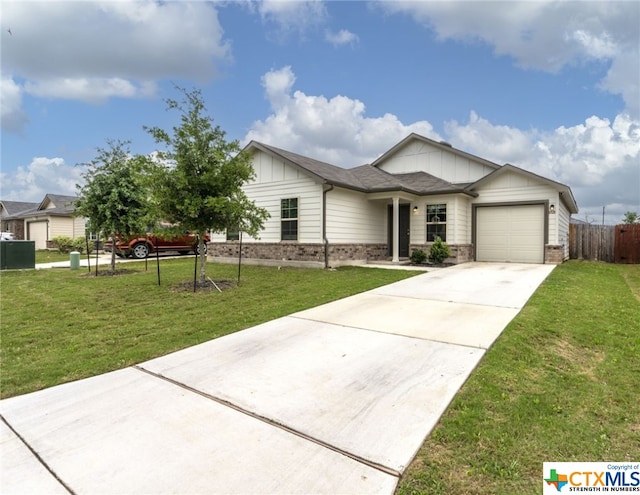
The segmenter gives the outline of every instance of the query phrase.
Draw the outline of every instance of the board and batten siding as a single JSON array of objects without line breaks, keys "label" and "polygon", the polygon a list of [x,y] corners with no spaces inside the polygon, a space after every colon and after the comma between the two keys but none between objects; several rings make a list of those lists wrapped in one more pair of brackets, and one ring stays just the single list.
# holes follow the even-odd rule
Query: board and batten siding
[{"label": "board and batten siding", "polygon": [[[536,202],[542,202],[547,201],[558,209],[560,203],[558,192],[552,187],[531,177],[512,172],[508,172],[503,174],[491,181],[478,187],[475,192],[480,193],[478,197],[472,200],[472,204],[511,203]],[[553,215],[549,215],[548,230],[548,244],[554,245],[558,244],[558,214]]]},{"label": "board and batten siding", "polygon": [[393,174],[409,173],[422,171],[452,183],[465,183],[474,182],[491,173],[494,169],[486,165],[429,144],[416,140],[409,143],[378,166],[381,170]]},{"label": "board and batten siding", "polygon": [[[281,241],[281,199],[298,198],[298,243],[317,243],[322,242],[322,185],[300,170],[263,152],[259,151],[254,154],[253,160],[255,179],[241,187],[249,199],[255,202],[256,206],[266,209],[270,215],[256,240],[247,236],[243,237],[244,242],[267,242],[272,243]],[[210,239],[214,242],[226,242],[226,233],[214,233]]]},{"label": "board and batten siding", "polygon": [[329,243],[386,243],[387,207],[386,202],[372,201],[368,200],[365,193],[339,188],[335,188],[327,193],[326,198],[327,230],[327,239]]}]

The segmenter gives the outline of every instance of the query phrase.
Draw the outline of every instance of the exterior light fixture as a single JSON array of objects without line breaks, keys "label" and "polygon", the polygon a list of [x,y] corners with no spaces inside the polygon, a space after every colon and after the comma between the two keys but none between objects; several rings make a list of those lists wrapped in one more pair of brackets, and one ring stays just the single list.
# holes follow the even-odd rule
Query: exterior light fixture
[{"label": "exterior light fixture", "polygon": [[417,214],[419,210],[418,207],[419,206],[414,206],[413,209],[413,214]]},{"label": "exterior light fixture", "polygon": [[552,204],[549,207],[549,214],[554,214],[556,213],[555,206],[556,205]]}]

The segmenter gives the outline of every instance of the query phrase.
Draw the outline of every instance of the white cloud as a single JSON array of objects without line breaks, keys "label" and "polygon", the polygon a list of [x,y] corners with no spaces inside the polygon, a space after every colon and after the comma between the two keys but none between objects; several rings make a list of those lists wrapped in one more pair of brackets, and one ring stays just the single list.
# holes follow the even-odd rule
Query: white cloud
[{"label": "white cloud", "polygon": [[345,29],[341,29],[341,30],[337,32],[327,31],[325,34],[325,40],[335,46],[339,46],[347,44],[353,45],[359,41],[359,37],[355,34]]},{"label": "white cloud", "polygon": [[[202,82],[215,77],[218,71],[216,64],[230,60],[230,46],[223,38],[223,31],[219,23],[215,6],[207,2],[156,2],[151,0],[129,1],[58,2],[44,1],[17,1],[5,0],[2,5],[2,73],[12,75],[14,86],[24,86],[23,91],[41,97],[73,99],[84,101],[101,101],[114,96],[128,98],[147,96],[155,92],[155,81],[166,79],[192,79]],[[5,126],[3,118],[3,129],[12,130]],[[11,101],[20,102],[14,97]]]},{"label": "white cloud", "polygon": [[622,210],[640,210],[640,121],[621,113],[611,123],[608,119],[592,116],[583,123],[568,127],[562,126],[552,131],[524,130],[494,124],[471,112],[469,121],[463,125],[454,121],[446,123],[445,127],[449,140],[458,148],[499,163],[507,162],[570,186],[576,196],[582,215],[601,211],[602,207],[609,205],[608,221],[614,223],[620,220],[613,217]]},{"label": "white cloud", "polygon": [[82,183],[83,168],[66,165],[63,158],[36,157],[26,166],[18,167],[15,172],[0,174],[1,183],[0,198],[7,200],[37,202],[41,201],[47,193],[67,195],[73,195],[77,194],[76,184]]},{"label": "white cloud", "polygon": [[[606,222],[617,224],[627,210],[640,211],[640,121],[622,113],[612,121],[595,116],[573,126],[562,126],[550,131],[531,129],[525,130],[493,123],[471,111],[469,121],[462,123],[451,121],[444,124],[446,139],[457,148],[501,164],[509,163],[570,186],[581,210],[580,217],[588,216],[592,219],[602,213],[602,206],[606,206]],[[264,74],[262,82],[273,111],[268,118],[255,122],[245,138],[246,143],[252,139],[341,166],[350,167],[370,162],[413,131],[437,141],[442,139],[427,120],[404,125],[393,113],[379,117],[367,117],[365,103],[339,94],[332,97],[309,95],[294,89],[295,75],[289,66]]]},{"label": "white cloud", "polygon": [[264,120],[254,122],[246,137],[246,141],[256,140],[338,165],[349,167],[360,165],[370,161],[412,132],[416,132],[435,139],[440,139],[429,122],[421,121],[406,125],[399,121],[397,117],[391,114],[373,118],[365,116],[365,106],[361,101],[341,95],[337,95],[331,98],[307,95],[300,91],[291,92],[295,81],[295,75],[289,66],[277,70],[273,70],[264,75],[262,80],[266,95],[274,112]]},{"label": "white cloud", "polygon": [[623,96],[629,113],[636,117],[640,115],[638,82],[640,71],[640,5],[633,1],[585,2],[569,2],[549,0],[539,0],[534,2],[493,3],[464,1],[440,2],[380,2],[375,5],[389,13],[404,13],[410,15],[418,22],[431,28],[440,39],[455,39],[473,42],[477,41],[491,45],[497,55],[512,56],[520,67],[556,72],[568,65],[594,62],[611,62],[611,69],[601,84],[601,88]]},{"label": "white cloud", "polygon": [[321,0],[295,1],[285,0],[262,0],[260,1],[252,1],[244,3],[250,10],[259,14],[262,21],[265,25],[274,25],[276,29],[272,34],[279,42],[285,42],[289,35],[294,34],[304,37],[306,32],[322,24],[328,16],[324,2]]},{"label": "white cloud", "polygon": [[24,127],[28,122],[28,117],[21,107],[22,101],[22,88],[11,79],[3,77],[0,81],[0,116],[2,129],[15,133],[20,133]]},{"label": "white cloud", "polygon": [[34,82],[27,82],[24,89],[26,93],[39,97],[80,100],[90,103],[101,103],[112,97],[130,98],[144,96],[152,96],[155,92],[155,83],[145,83],[138,85],[123,78],[77,78],[73,79],[61,78],[55,78]]}]

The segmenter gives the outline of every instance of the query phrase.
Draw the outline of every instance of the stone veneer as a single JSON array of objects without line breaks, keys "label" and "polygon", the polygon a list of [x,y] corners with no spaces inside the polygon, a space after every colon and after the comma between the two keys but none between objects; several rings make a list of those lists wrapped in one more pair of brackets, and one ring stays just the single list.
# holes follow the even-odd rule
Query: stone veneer
[{"label": "stone veneer", "polygon": [[[288,264],[308,264],[312,266],[319,265],[324,266],[325,260],[325,248],[323,243],[294,243],[282,242],[280,243],[242,243],[242,258],[248,262],[270,264],[282,262]],[[342,265],[362,263],[387,259],[387,244],[329,244],[328,257],[329,265],[334,267]],[[238,258],[239,252],[239,242],[208,242],[207,251],[209,257],[218,261],[230,261]]]},{"label": "stone veneer", "polygon": [[[447,245],[450,251],[450,256],[443,262],[458,264],[473,261],[474,259],[474,250],[472,244],[462,244],[458,245]],[[423,250],[428,256],[432,243],[427,243],[423,244],[411,244],[409,249],[410,253],[415,249]]]},{"label": "stone veneer", "polygon": [[565,260],[564,251],[564,246],[560,245],[545,245],[545,263],[556,264],[561,264]]},{"label": "stone veneer", "polygon": [[[248,263],[259,264],[294,264],[312,266],[324,266],[325,258],[324,244],[319,243],[242,243],[242,259]],[[387,244],[329,244],[328,251],[328,258],[329,266],[334,267],[345,265],[390,260]],[[239,242],[212,242],[207,245],[208,255],[211,259],[222,262],[234,262],[238,259]],[[470,243],[463,245],[450,245],[451,256],[445,261],[448,263],[461,263],[473,261],[473,247]],[[431,244],[411,244],[410,252],[414,249],[421,249],[428,253]]]},{"label": "stone veneer", "polygon": [[[325,259],[324,245],[320,243],[242,243],[242,255],[245,262],[253,264],[287,264],[324,267]],[[328,260],[329,266],[334,267],[345,265],[390,260],[387,244],[329,244]],[[239,242],[222,242],[208,243],[208,257],[216,261],[223,262],[234,262],[238,259]],[[451,255],[444,262],[458,264],[474,261],[474,249],[472,244],[461,244],[459,245],[448,245]],[[564,260],[564,245],[545,245],[545,263],[561,264]],[[415,249],[420,249],[428,253],[432,243],[424,244],[411,244],[409,248],[410,253]]]}]

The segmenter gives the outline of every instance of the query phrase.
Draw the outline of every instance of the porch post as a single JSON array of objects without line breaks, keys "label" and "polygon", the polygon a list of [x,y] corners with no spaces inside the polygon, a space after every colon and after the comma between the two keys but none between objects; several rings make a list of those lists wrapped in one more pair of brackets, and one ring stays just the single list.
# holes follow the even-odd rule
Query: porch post
[{"label": "porch post", "polygon": [[399,197],[393,197],[393,228],[392,251],[392,262],[397,263],[399,262]]}]

